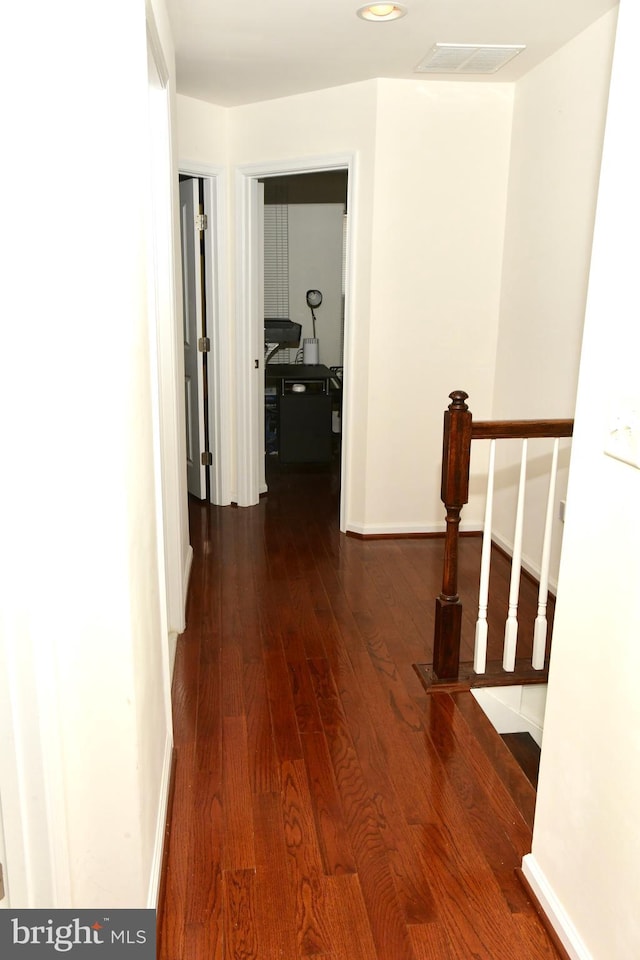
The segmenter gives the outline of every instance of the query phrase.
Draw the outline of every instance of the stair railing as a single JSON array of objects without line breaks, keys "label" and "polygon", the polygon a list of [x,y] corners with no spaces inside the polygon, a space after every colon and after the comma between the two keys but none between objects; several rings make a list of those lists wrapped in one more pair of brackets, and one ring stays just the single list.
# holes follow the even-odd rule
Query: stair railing
[{"label": "stair railing", "polygon": [[559,439],[573,436],[573,419],[474,421],[466,402],[469,394],[457,389],[449,395],[451,402],[444,415],[441,497],[446,509],[446,523],[442,591],[436,601],[432,675],[436,681],[455,682],[459,679],[462,618],[462,603],[458,594],[458,552],[459,530],[462,508],[468,502],[471,444],[474,439],[490,439],[487,494],[485,511],[473,672],[478,675],[485,674],[488,629],[487,618],[489,575],[492,538],[493,485],[495,465],[495,442],[499,439],[522,438],[522,449],[507,618],[502,669],[509,673],[515,670],[516,655],[518,595],[522,562],[522,543],[527,450],[527,440],[531,438],[554,438],[554,443],[545,518],[537,617],[534,627],[532,670],[541,670],[544,666],[547,629],[546,613],[553,506],[557,472]]}]

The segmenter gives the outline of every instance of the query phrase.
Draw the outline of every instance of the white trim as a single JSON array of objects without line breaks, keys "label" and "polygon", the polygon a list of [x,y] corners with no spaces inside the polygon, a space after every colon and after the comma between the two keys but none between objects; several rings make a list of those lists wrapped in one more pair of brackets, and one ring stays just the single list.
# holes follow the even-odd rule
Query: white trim
[{"label": "white trim", "polygon": [[568,954],[571,960],[593,960],[593,956],[585,945],[568,915],[552,888],[547,878],[531,852],[522,859],[522,871],[534,894],[539,904]]},{"label": "white trim", "polygon": [[[268,492],[268,486],[266,480],[266,452],[265,417],[262,412],[265,408],[265,375],[264,364],[265,354],[263,349],[262,332],[260,330],[260,339],[257,345],[259,349],[259,368],[261,372],[257,384],[259,414],[257,419],[258,433],[258,469],[259,495]],[[257,243],[260,254],[256,257],[257,277],[257,286],[256,293],[257,299],[256,308],[258,317],[266,317],[264,300],[265,284],[264,266],[265,254],[265,242],[264,219],[265,212],[264,197],[264,183],[257,181],[256,186],[256,217],[255,224],[257,235]]]},{"label": "white trim", "polygon": [[[350,532],[365,536],[386,535],[391,536],[396,535],[400,537],[413,534],[426,534],[445,535],[445,522],[441,521],[434,523],[422,523],[418,521],[403,523],[367,523],[363,524],[349,523],[345,532]],[[475,523],[460,523],[460,533],[473,533],[481,535],[481,529]]]},{"label": "white trim", "polygon": [[207,314],[207,332],[212,344],[209,360],[208,414],[210,434],[209,439],[213,460],[210,499],[215,505],[229,505],[232,501],[232,465],[233,461],[232,430],[232,388],[230,376],[232,351],[230,332],[228,295],[226,282],[227,266],[226,243],[222,241],[226,235],[228,220],[227,189],[228,180],[225,168],[184,158],[178,161],[179,174],[201,178],[204,182],[204,205],[211,227],[205,235],[206,251],[205,275]]},{"label": "white trim", "polygon": [[[67,825],[60,768],[56,766],[61,750],[59,715],[55,710],[56,692],[54,678],[56,674],[51,643],[42,645],[42,658],[38,655],[27,633],[20,630],[17,622],[5,618],[0,633],[0,723],[3,731],[0,740],[0,778],[5,835],[5,884],[8,890],[8,899],[14,908],[34,908],[46,903],[54,907],[63,905],[63,900],[56,900],[56,894],[62,895],[69,882],[68,865],[65,848],[67,841]],[[49,684],[50,697],[45,695],[46,707],[54,712],[43,715],[41,699]],[[62,820],[57,824],[50,819],[59,813]],[[21,642],[10,643],[9,639],[19,637]],[[42,675],[52,668],[54,674]]]},{"label": "white trim", "polygon": [[183,590],[185,598],[188,596],[188,590],[194,553],[191,543],[188,547],[185,558],[183,573]]},{"label": "white trim", "polygon": [[150,873],[147,901],[147,909],[157,909],[162,871],[166,831],[173,756],[173,742],[171,732],[167,731],[165,742],[163,765],[159,794],[160,800],[156,825],[154,847]]},{"label": "white trim", "polygon": [[247,176],[237,170],[236,177],[236,207],[238,211],[236,229],[236,364],[236,501],[239,507],[258,504],[260,494],[259,447],[259,422],[260,418],[258,380],[262,373],[262,347],[258,348],[257,339],[259,291],[258,287],[259,265],[258,183],[256,177]]},{"label": "white trim", "polygon": [[331,170],[340,170],[349,169],[354,160],[355,154],[351,152],[338,154],[309,156],[311,157],[239,165],[237,169],[243,176],[256,179],[265,177],[327,172]]},{"label": "white trim", "polygon": [[145,7],[146,30],[148,43],[159,78],[162,87],[167,88],[169,84],[170,74],[166,61],[159,32],[157,26],[151,0],[146,0]]},{"label": "white trim", "polygon": [[353,474],[352,463],[352,445],[348,442],[357,421],[355,410],[355,399],[351,385],[356,356],[355,345],[355,322],[353,269],[356,261],[355,256],[356,233],[353,225],[358,222],[358,194],[357,185],[359,173],[357,153],[346,157],[347,181],[347,218],[345,244],[345,266],[343,369],[341,426],[341,456],[340,514],[339,523],[340,531],[345,533],[351,506],[351,486]]},{"label": "white trim", "polygon": [[236,374],[237,378],[236,405],[237,416],[236,475],[238,506],[257,504],[260,493],[260,472],[257,457],[259,453],[259,424],[263,415],[258,406],[258,391],[255,377],[246,377],[246,370],[253,371],[254,358],[262,358],[262,345],[258,341],[256,318],[258,262],[257,226],[256,222],[257,200],[255,186],[258,178],[346,169],[348,177],[348,210],[345,309],[345,334],[342,431],[342,468],[340,528],[344,533],[350,478],[349,438],[353,416],[349,374],[354,342],[353,317],[350,292],[353,257],[353,231],[350,226],[355,216],[355,198],[356,154],[351,152],[335,155],[309,157],[237,166],[236,173],[237,227],[236,232],[236,288],[237,310],[235,319],[236,339]]}]

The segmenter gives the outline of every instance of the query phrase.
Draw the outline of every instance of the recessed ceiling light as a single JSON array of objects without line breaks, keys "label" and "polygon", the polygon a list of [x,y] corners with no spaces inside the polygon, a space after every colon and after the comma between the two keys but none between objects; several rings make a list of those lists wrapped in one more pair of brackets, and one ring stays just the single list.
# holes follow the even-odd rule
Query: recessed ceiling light
[{"label": "recessed ceiling light", "polygon": [[371,4],[360,8],[356,11],[358,16],[363,19],[374,22],[385,22],[398,19],[406,15],[407,11],[406,7],[397,4],[387,3],[388,4],[381,3],[377,4]]}]

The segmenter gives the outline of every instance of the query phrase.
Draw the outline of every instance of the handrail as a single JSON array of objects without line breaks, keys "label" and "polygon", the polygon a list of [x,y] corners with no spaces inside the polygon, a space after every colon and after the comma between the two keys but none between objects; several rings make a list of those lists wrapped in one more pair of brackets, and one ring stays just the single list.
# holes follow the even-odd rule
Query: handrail
[{"label": "handrail", "polygon": [[457,680],[459,672],[462,613],[462,605],[458,592],[458,539],[462,507],[468,502],[471,443],[472,439],[551,438],[573,436],[573,420],[563,419],[484,421],[474,421],[466,401],[469,395],[464,391],[456,390],[449,394],[451,402],[444,414],[441,498],[446,510],[446,524],[442,587],[441,593],[436,599],[433,659],[433,675],[439,680]]},{"label": "handrail", "polygon": [[515,420],[493,421],[473,421],[472,426],[472,439],[517,439],[540,438],[562,438],[571,437],[573,433],[573,419],[547,419],[545,420]]}]

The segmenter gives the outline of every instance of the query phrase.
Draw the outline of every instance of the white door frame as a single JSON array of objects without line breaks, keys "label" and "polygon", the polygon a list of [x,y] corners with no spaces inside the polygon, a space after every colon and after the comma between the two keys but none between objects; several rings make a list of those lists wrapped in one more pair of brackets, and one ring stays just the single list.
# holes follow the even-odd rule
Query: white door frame
[{"label": "white door frame", "polygon": [[200,181],[195,178],[179,178],[181,252],[185,387],[185,406],[187,457],[187,486],[189,493],[201,500],[206,498],[207,468],[202,453],[208,449],[206,433],[205,398],[205,371],[200,339],[204,334],[204,300],[202,287],[204,273],[201,261],[201,231],[198,219],[200,208]]},{"label": "white door frame", "polygon": [[164,711],[164,751],[146,905],[155,908],[160,887],[163,849],[170,789],[171,763],[173,749],[171,686],[177,636],[184,630],[187,586],[192,557],[191,547],[185,556],[182,533],[186,518],[187,495],[184,433],[178,431],[184,393],[184,377],[177,372],[183,368],[182,331],[177,331],[176,274],[175,213],[177,206],[172,157],[169,73],[152,10],[146,10],[148,94],[148,203],[146,227],[149,241],[147,251],[147,282],[150,366],[153,416],[153,453],[156,514],[157,559]]},{"label": "white door frame", "polygon": [[177,161],[179,174],[202,179],[204,188],[204,211],[208,218],[209,227],[205,232],[205,290],[207,335],[211,341],[211,349],[208,359],[208,404],[209,444],[213,460],[210,476],[210,501],[217,505],[229,505],[232,501],[232,436],[230,411],[232,407],[230,374],[231,364],[231,348],[228,318],[228,298],[226,292],[227,263],[224,243],[220,242],[227,230],[226,173],[222,167],[186,159]]},{"label": "white door frame", "polygon": [[258,217],[258,182],[260,178],[347,169],[348,178],[348,205],[345,310],[343,407],[342,428],[342,467],[340,529],[346,530],[345,505],[347,501],[351,409],[349,371],[352,358],[352,339],[351,279],[353,236],[352,228],[355,196],[356,156],[352,153],[238,166],[236,173],[237,228],[236,233],[236,296],[237,302],[235,346],[236,350],[236,405],[237,417],[236,458],[238,506],[248,506],[258,502],[261,489],[261,459],[265,456],[259,439],[264,418],[259,388],[263,375],[263,322],[259,307],[262,301],[260,287],[262,252],[260,244],[262,230]]}]

